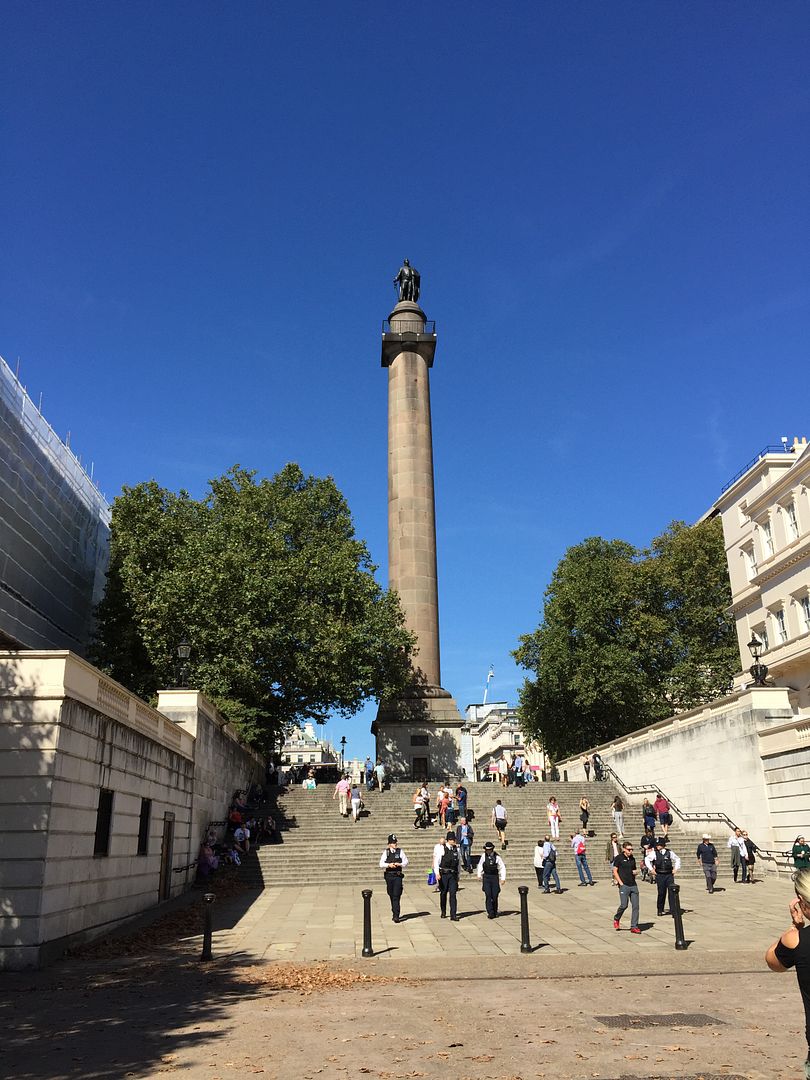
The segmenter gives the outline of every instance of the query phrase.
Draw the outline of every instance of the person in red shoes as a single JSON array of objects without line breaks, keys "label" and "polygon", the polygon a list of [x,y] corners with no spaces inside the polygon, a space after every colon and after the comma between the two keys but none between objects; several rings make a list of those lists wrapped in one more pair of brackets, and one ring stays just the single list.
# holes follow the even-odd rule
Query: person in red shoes
[{"label": "person in red shoes", "polygon": [[613,860],[613,877],[620,890],[620,903],[615,915],[613,924],[615,930],[620,930],[620,922],[629,902],[631,907],[631,933],[637,934],[641,933],[638,923],[639,915],[639,890],[635,880],[638,873],[636,861],[633,855],[633,844],[624,841],[620,854]]}]

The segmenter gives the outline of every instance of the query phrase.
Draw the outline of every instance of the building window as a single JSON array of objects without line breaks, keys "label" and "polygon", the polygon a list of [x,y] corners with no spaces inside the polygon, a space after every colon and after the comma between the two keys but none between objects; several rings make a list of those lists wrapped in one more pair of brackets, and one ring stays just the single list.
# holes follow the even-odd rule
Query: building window
[{"label": "building window", "polygon": [[786,530],[788,541],[789,542],[797,538],[799,534],[797,515],[795,502],[791,501],[785,508],[786,524]]},{"label": "building window", "polygon": [[298,754],[297,757],[297,762],[299,763],[303,763],[303,754]]},{"label": "building window", "polygon": [[424,747],[429,745],[429,735],[425,734],[412,734],[410,738],[410,746]]},{"label": "building window", "polygon": [[152,801],[142,797],[140,814],[137,853],[139,855],[148,855],[148,850]]},{"label": "building window", "polygon": [[779,644],[786,642],[788,637],[787,632],[784,608],[780,608],[771,613],[774,620],[776,635],[776,639]]},{"label": "building window", "polygon": [[763,651],[767,651],[770,647],[769,638],[766,624],[761,624],[763,625],[754,628],[753,633],[760,641],[762,643]]},{"label": "building window", "polygon": [[800,604],[804,626],[803,628],[805,632],[810,630],[810,598],[806,595],[800,599]]},{"label": "building window", "polygon": [[309,757],[309,761],[312,763],[316,761],[316,755],[314,754],[310,754]]},{"label": "building window", "polygon": [[765,521],[761,526],[763,554],[766,559],[773,555],[774,549],[771,525],[769,521]]},{"label": "building window", "polygon": [[514,742],[516,746],[520,746],[522,743],[522,738],[520,733],[516,733],[514,736]]},{"label": "building window", "polygon": [[751,580],[757,575],[757,567],[756,558],[754,552],[753,545],[742,549],[743,551],[748,579]]},{"label": "building window", "polygon": [[99,795],[94,846],[94,856],[108,856],[109,850],[113,802],[113,791],[108,789],[101,789]]}]

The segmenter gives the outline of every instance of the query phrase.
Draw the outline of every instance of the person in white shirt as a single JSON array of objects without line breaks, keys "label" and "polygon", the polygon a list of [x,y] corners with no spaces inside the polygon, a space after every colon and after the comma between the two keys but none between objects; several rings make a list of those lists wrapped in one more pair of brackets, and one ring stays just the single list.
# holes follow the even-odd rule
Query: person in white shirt
[{"label": "person in white shirt", "polygon": [[676,854],[668,849],[668,842],[666,837],[662,836],[657,839],[655,850],[651,848],[645,858],[645,862],[650,873],[657,886],[657,916],[663,916],[668,890],[674,882],[674,877],[681,868],[681,860]]},{"label": "person in white shirt", "polygon": [[488,841],[484,845],[484,852],[478,864],[477,871],[478,878],[482,880],[482,886],[486,899],[487,917],[492,920],[498,916],[498,900],[501,884],[506,880],[506,868],[500,856],[495,853],[494,844]]},{"label": "person in white shirt", "polygon": [[444,842],[435,845],[433,853],[433,870],[439,886],[440,898],[441,918],[446,918],[447,914],[446,910],[448,897],[450,902],[450,915],[451,921],[459,921],[457,913],[457,894],[460,864],[460,856],[454,831],[448,831]]},{"label": "person in white shirt", "polygon": [[747,850],[745,847],[741,829],[737,828],[734,833],[729,837],[727,845],[730,851],[732,871],[734,882],[737,883],[739,874],[741,869],[742,875],[742,883],[747,883]]},{"label": "person in white shirt", "polygon": [[501,845],[501,849],[505,850],[508,844],[506,837],[506,832],[508,816],[506,809],[502,804],[500,799],[497,799],[493,809],[491,821],[497,832]]}]

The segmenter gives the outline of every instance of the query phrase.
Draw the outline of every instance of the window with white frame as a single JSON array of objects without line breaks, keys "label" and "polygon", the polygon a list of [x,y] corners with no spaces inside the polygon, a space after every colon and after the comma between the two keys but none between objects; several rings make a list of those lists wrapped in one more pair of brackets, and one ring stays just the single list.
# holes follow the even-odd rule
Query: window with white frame
[{"label": "window with white frame", "polygon": [[757,564],[753,544],[750,544],[742,549],[748,580],[752,580],[757,574]]},{"label": "window with white frame", "polygon": [[799,531],[796,506],[794,500],[786,505],[784,509],[786,525],[786,533],[788,542],[798,538]]},{"label": "window with white frame", "polygon": [[786,642],[788,637],[786,623],[785,613],[784,608],[778,608],[771,612],[774,624],[776,642],[779,644]]},{"label": "window with white frame", "polygon": [[803,626],[802,628],[804,632],[810,631],[810,596],[804,595],[799,600],[800,609]]},{"label": "window with white frame", "polygon": [[760,525],[763,554],[766,559],[773,555],[774,549],[772,531],[770,521],[765,521]]},{"label": "window with white frame", "polygon": [[753,634],[758,638],[762,645],[763,651],[767,651],[770,647],[767,625],[765,623],[753,628]]}]

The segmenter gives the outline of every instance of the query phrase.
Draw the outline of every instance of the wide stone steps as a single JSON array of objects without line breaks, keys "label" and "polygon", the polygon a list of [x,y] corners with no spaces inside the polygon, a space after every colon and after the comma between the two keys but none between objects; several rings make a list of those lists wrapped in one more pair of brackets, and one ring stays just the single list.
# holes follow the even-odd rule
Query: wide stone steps
[{"label": "wide stone steps", "polygon": [[[365,809],[358,823],[340,817],[337,802],[332,800],[332,786],[309,791],[298,788],[273,792],[265,811],[276,819],[283,842],[266,845],[244,863],[243,877],[257,884],[293,885],[354,882],[361,886],[380,882],[379,858],[390,832],[396,833],[410,861],[411,874],[428,874],[434,845],[442,839],[445,831],[439,824],[424,830],[413,830],[412,787],[399,784],[384,792],[363,792]],[[588,840],[589,863],[596,879],[610,877],[604,850],[613,825],[610,809],[615,791],[607,784],[583,783],[535,784],[523,789],[503,789],[494,784],[468,784],[468,804],[474,812],[474,856],[480,853],[486,840],[498,841],[489,819],[496,798],[501,799],[509,814],[507,851],[503,855],[511,880],[534,881],[533,854],[536,843],[548,833],[546,805],[551,794],[558,798],[561,814],[558,867],[565,886],[579,883],[568,836],[579,827],[579,799],[586,794],[592,804],[589,825],[596,835]],[[675,826],[669,830],[673,848],[683,859],[681,878],[703,878],[693,856],[700,833],[686,833]],[[625,805],[625,830],[637,848],[643,829],[639,807]],[[720,875],[728,876],[728,860],[725,856],[725,837],[714,839],[721,857]]]}]

